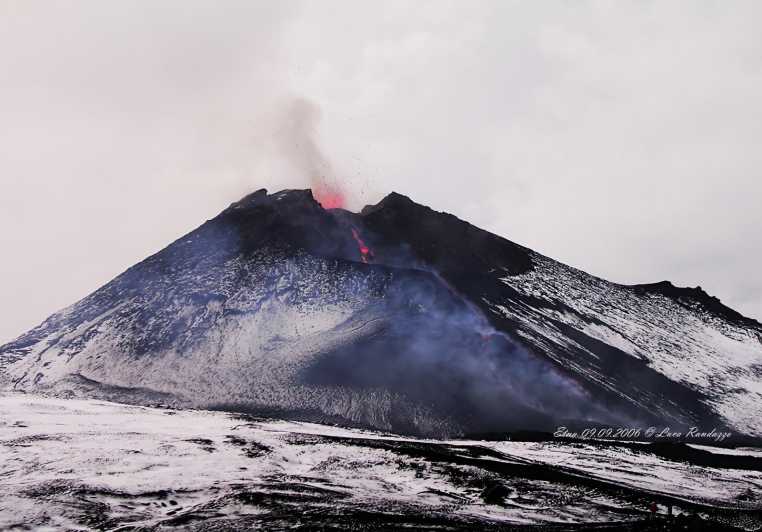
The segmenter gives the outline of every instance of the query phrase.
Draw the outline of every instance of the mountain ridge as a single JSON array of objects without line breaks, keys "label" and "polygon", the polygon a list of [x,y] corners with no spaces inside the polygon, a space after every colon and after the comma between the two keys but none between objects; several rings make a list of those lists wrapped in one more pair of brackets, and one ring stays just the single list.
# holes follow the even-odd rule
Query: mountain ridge
[{"label": "mountain ridge", "polygon": [[73,373],[111,387],[148,388],[197,406],[226,405],[242,409],[303,411],[306,405],[328,415],[386,430],[436,435],[524,428],[549,429],[559,420],[602,424],[609,423],[731,426],[743,434],[759,434],[762,428],[755,418],[762,402],[758,386],[762,364],[762,327],[699,290],[660,283],[627,286],[604,281],[394,192],[357,213],[339,209],[324,210],[309,190],[288,190],[270,194],[262,188],[235,202],[215,217],[129,269],[93,293],[0,349],[0,363],[15,388],[59,390]]}]

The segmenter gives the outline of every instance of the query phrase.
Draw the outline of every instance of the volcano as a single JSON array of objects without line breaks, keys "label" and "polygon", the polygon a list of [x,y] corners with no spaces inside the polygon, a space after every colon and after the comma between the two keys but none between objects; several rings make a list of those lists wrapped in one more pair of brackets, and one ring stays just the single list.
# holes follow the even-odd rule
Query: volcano
[{"label": "volcano", "polygon": [[598,426],[670,426],[674,431],[697,425],[754,437],[762,435],[762,324],[739,314],[699,288],[679,288],[668,282],[630,286],[607,282],[395,193],[357,213],[321,205],[308,190],[288,190],[272,194],[260,189],[231,205],[219,215],[128,270],[98,290],[0,349],[0,378],[7,388],[149,405],[162,404],[224,410],[437,437],[481,433]]}]

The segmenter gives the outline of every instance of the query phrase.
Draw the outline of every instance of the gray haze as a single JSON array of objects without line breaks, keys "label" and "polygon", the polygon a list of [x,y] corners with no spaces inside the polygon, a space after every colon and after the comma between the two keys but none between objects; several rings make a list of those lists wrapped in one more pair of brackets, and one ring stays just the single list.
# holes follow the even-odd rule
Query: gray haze
[{"label": "gray haze", "polygon": [[353,209],[395,190],[596,275],[627,284],[669,279],[680,285],[700,286],[750,317],[762,318],[761,244],[762,141],[762,2],[328,2],[205,2],[184,0],[156,2],[48,2],[0,0],[0,342],[11,339],[55,311],[77,300],[254,189],[342,185]]}]

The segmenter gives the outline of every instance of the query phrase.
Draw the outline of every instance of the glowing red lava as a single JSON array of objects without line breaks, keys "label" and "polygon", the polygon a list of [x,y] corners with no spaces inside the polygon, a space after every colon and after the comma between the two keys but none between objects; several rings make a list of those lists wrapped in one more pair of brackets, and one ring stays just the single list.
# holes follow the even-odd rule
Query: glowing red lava
[{"label": "glowing red lava", "polygon": [[359,235],[357,229],[353,227],[351,230],[353,237],[357,243],[361,255],[361,259],[363,263],[368,263],[370,258],[372,258],[373,255],[370,249],[365,243]]},{"label": "glowing red lava", "polygon": [[[331,187],[323,186],[313,187],[313,195],[316,201],[326,210],[343,208],[345,204],[345,198],[342,192]],[[350,227],[351,233],[358,246],[362,263],[368,263],[373,258],[373,254],[371,250],[363,240],[355,227]]]},{"label": "glowing red lava", "polygon": [[341,192],[328,189],[315,189],[314,193],[316,201],[326,210],[339,208],[343,208],[345,201],[344,195]]}]

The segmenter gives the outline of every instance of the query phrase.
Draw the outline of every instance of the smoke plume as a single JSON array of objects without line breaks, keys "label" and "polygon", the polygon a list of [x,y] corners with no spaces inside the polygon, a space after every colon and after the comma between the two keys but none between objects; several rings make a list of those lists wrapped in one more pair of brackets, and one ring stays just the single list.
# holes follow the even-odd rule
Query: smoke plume
[{"label": "smoke plume", "polygon": [[346,198],[334,167],[319,145],[317,128],[321,116],[319,107],[312,102],[303,98],[296,98],[285,106],[285,112],[281,118],[282,124],[276,135],[278,146],[283,155],[309,185],[315,197],[325,209],[340,208],[344,206]]}]

